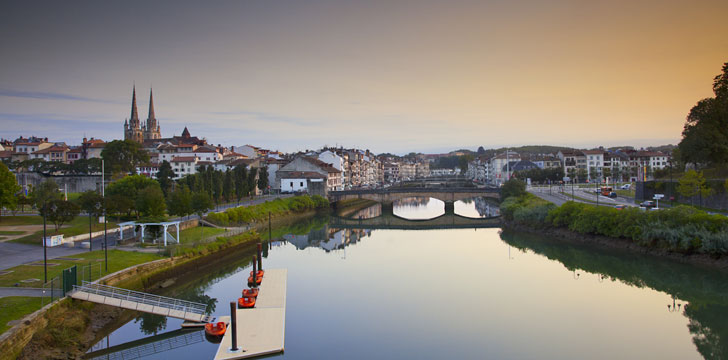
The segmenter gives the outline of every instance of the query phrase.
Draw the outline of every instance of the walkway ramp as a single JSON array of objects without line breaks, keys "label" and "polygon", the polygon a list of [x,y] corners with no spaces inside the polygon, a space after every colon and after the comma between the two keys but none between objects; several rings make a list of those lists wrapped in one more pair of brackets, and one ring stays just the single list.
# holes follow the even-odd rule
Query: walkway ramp
[{"label": "walkway ramp", "polygon": [[[256,302],[256,307],[251,309],[238,309],[236,313],[238,326],[237,333],[237,345],[242,351],[235,352],[229,351],[232,344],[232,331],[229,327],[221,342],[214,359],[219,360],[242,359],[284,352],[286,295],[287,269],[265,269],[265,273]],[[221,316],[219,321],[230,323],[230,316]]]},{"label": "walkway ramp", "polygon": [[169,332],[129,342],[104,349],[85,354],[84,358],[94,360],[126,360],[137,359],[148,356],[165,352],[174,349],[205,341],[204,334],[204,330],[196,330],[180,329]]},{"label": "walkway ramp", "polygon": [[177,299],[98,284],[84,281],[81,286],[75,285],[73,291],[70,296],[76,299],[114,306],[122,308],[164,316],[177,318],[195,322],[210,322],[212,317],[206,314],[207,304],[198,303]]}]

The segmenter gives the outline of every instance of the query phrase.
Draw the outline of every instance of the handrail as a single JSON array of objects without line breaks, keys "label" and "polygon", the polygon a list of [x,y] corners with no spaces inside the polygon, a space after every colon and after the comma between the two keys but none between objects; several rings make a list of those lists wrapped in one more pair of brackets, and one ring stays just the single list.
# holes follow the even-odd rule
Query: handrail
[{"label": "handrail", "polygon": [[73,285],[74,290],[86,292],[97,295],[109,297],[116,299],[134,302],[141,304],[167,308],[171,310],[177,310],[194,314],[205,315],[207,307],[205,304],[151,294],[125,289],[83,281],[83,285]]}]

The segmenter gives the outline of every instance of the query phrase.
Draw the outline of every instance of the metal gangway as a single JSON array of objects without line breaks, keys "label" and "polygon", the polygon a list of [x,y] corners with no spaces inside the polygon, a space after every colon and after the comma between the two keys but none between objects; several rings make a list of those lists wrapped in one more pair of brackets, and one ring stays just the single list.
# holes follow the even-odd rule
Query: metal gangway
[{"label": "metal gangway", "polygon": [[193,344],[205,341],[203,330],[180,329],[169,332],[129,342],[104,349],[88,353],[84,357],[85,359],[100,360],[126,360],[137,359],[148,356],[161,353]]},{"label": "metal gangway", "polygon": [[114,306],[132,310],[182,319],[194,322],[210,322],[213,318],[206,313],[207,306],[203,304],[146,293],[140,292],[84,281],[81,286],[74,285],[73,290],[70,296],[76,299]]}]

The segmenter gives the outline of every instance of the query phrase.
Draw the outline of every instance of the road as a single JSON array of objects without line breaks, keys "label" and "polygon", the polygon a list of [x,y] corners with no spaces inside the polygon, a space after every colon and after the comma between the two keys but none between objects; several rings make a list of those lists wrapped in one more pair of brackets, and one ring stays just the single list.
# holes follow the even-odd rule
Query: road
[{"label": "road", "polygon": [[[573,190],[573,201],[592,204],[596,205],[597,198],[600,206],[608,206],[623,205],[632,207],[637,206],[632,199],[623,197],[611,198],[596,194],[593,188],[581,188],[575,187]],[[528,192],[540,197],[545,200],[552,202],[558,206],[568,201],[572,201],[572,189],[569,185],[564,187],[556,186],[533,186],[528,188]]]}]

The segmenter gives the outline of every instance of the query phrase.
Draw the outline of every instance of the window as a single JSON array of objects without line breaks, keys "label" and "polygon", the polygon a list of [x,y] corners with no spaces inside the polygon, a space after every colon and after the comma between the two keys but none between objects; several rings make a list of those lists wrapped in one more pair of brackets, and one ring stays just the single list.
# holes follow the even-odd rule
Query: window
[{"label": "window", "polygon": [[290,187],[293,188],[293,182],[290,182]]},{"label": "window", "polygon": [[303,187],[303,182],[300,182],[300,187]]}]

